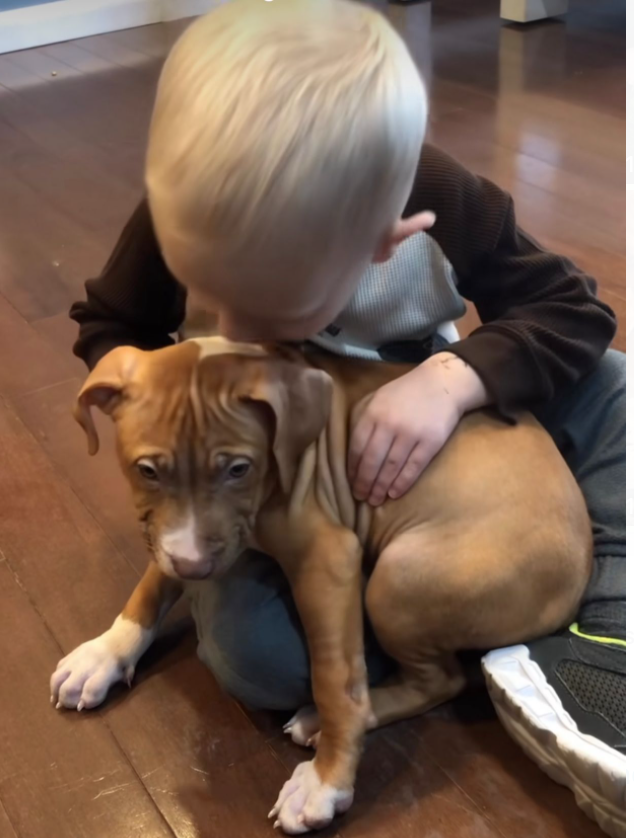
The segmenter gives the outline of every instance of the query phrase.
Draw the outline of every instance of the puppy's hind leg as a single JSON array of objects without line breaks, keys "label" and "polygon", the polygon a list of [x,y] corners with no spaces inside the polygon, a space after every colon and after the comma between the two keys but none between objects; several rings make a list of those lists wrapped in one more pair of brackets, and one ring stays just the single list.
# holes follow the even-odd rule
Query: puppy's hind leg
[{"label": "puppy's hind leg", "polygon": [[366,607],[376,635],[383,649],[400,664],[397,672],[382,684],[369,692],[376,727],[420,714],[456,696],[465,687],[466,679],[448,636],[452,627],[447,625],[448,614],[455,613],[450,601],[454,593],[433,579],[439,572],[438,559],[424,558],[415,539],[405,536],[390,545],[381,555],[368,584],[366,595]]},{"label": "puppy's hind leg", "polygon": [[[395,541],[381,554],[366,589],[366,608],[377,637],[383,648],[399,665],[397,672],[377,687],[370,690],[371,714],[367,723],[369,729],[422,713],[456,696],[465,686],[465,678],[454,652],[459,646],[453,644],[456,634],[462,631],[461,625],[465,619],[460,587],[446,584],[445,571],[436,558],[427,557],[421,549],[421,539],[416,535],[407,535]],[[286,724],[285,730],[297,744],[314,747],[318,741],[321,724],[316,708],[305,708]]]}]

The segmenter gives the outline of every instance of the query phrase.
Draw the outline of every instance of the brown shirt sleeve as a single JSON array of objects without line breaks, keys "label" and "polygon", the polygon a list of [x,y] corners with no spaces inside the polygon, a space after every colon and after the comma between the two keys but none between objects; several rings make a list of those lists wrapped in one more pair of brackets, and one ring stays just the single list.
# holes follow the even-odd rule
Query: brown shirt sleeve
[{"label": "brown shirt sleeve", "polygon": [[177,331],[184,319],[186,292],[169,271],[162,257],[155,235],[147,201],[142,200],[125,227],[111,256],[99,277],[86,281],[86,299],[75,303],[71,308],[70,317],[79,324],[79,335],[74,347],[74,353],[92,369],[101,357],[116,346],[129,345],[144,349],[157,349],[174,343],[170,335]]},{"label": "brown shirt sleeve", "polygon": [[483,324],[467,338],[451,345],[451,350],[477,371],[495,402],[504,413],[512,412],[514,408],[551,399],[557,392],[576,381],[596,364],[608,347],[615,333],[615,318],[611,309],[596,298],[596,282],[567,259],[544,249],[517,226],[512,198],[491,182],[469,172],[452,158],[431,145],[425,145],[406,215],[432,209],[438,217],[431,233],[456,271],[459,294],[475,304]]}]

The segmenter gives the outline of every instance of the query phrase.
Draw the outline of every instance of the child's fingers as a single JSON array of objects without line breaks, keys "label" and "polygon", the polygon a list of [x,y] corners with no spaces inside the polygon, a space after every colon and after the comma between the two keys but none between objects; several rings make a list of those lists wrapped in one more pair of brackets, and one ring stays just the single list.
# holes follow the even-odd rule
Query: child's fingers
[{"label": "child's fingers", "polygon": [[394,441],[380,469],[370,493],[369,503],[374,506],[378,506],[384,502],[389,490],[407,462],[416,444],[416,440],[405,436],[399,436]]},{"label": "child's fingers", "polygon": [[383,427],[375,426],[373,433],[362,454],[352,488],[354,496],[359,502],[367,500],[377,477],[394,440],[394,433]]},{"label": "child's fingers", "polygon": [[433,458],[438,450],[426,442],[420,442],[412,451],[405,464],[387,492],[390,499],[397,499],[404,495],[413,485]]},{"label": "child's fingers", "polygon": [[364,414],[360,420],[353,429],[349,445],[348,460],[348,474],[350,483],[354,486],[362,457],[373,434],[375,427],[375,422]]}]

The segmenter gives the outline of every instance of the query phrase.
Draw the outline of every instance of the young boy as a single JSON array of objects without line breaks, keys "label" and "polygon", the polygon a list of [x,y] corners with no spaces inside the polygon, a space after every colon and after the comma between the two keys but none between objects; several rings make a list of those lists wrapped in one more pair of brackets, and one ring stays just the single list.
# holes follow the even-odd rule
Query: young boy
[{"label": "young boy", "polygon": [[[528,645],[524,675],[554,710],[540,720],[524,691],[515,697],[490,657],[494,700],[518,707],[516,736],[534,757],[552,762],[576,793],[596,781],[590,810],[610,834],[620,834],[625,744],[624,703],[625,685],[624,356],[607,350],[615,330],[613,313],[595,297],[595,282],[566,259],[548,252],[516,226],[512,199],[489,181],[473,175],[424,140],[427,102],[423,85],[404,44],[381,16],[363,6],[336,0],[234,0],[193,24],[173,49],[161,77],[150,134],[146,176],[148,196],[135,211],[102,275],[86,284],[87,300],[74,305],[71,315],[81,326],[75,351],[91,368],[103,354],[123,343],[151,349],[168,345],[185,320],[187,295],[215,313],[221,333],[238,340],[308,340],[341,355],[418,362],[416,369],[378,391],[352,433],[349,467],[356,498],[376,504],[405,493],[449,437],[463,413],[490,403],[511,421],[515,410],[531,408],[552,434],[583,489],[594,525],[595,569],[576,624],[562,633]],[[228,690],[248,704],[291,710],[311,700],[307,651],[286,581],[272,559],[252,556],[215,584],[217,595],[194,601],[203,658]],[[452,322],[465,312],[462,297],[474,301],[484,325],[461,341]],[[368,653],[370,680],[376,683],[391,664],[370,639]]]}]

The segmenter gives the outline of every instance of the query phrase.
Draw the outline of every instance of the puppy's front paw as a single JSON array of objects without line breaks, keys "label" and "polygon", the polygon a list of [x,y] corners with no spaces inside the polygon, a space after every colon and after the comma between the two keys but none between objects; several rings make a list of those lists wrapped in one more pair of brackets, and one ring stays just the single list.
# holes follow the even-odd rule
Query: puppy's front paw
[{"label": "puppy's front paw", "polygon": [[281,827],[285,833],[293,835],[305,833],[312,829],[320,829],[328,825],[336,815],[347,811],[353,800],[353,790],[341,790],[322,782],[315,767],[314,760],[298,765],[292,776],[284,785],[275,805],[269,814],[269,818],[276,818],[274,827]]},{"label": "puppy's front paw", "polygon": [[56,705],[57,709],[64,708],[81,710],[93,708],[103,702],[110,687],[120,681],[126,681],[130,686],[137,660],[149,644],[147,636],[150,632],[137,624],[119,617],[108,631],[96,638],[82,644],[60,661],[50,680],[51,702]]},{"label": "puppy's front paw", "polygon": [[321,724],[318,712],[314,705],[309,705],[299,710],[284,726],[283,729],[284,733],[288,734],[296,744],[306,747],[316,748],[319,740]]}]

